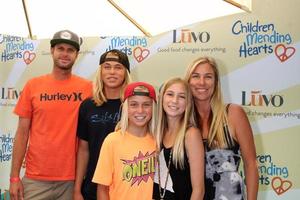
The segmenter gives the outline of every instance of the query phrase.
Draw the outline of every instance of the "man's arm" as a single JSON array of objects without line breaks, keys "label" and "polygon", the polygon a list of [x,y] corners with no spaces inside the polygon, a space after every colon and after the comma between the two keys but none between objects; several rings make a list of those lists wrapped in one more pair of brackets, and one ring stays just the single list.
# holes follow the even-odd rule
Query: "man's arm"
[{"label": "man's arm", "polygon": [[14,140],[12,159],[11,170],[10,177],[11,177],[13,181],[10,181],[10,196],[12,200],[16,200],[23,199],[23,185],[21,181],[16,181],[16,178],[19,178],[20,172],[20,171],[24,158],[26,152],[29,135],[30,130],[31,120],[32,119],[28,118],[19,117],[19,120],[17,129]]},{"label": "man's arm", "polygon": [[98,184],[97,189],[97,199],[105,200],[109,200],[109,186],[104,185],[100,184]]},{"label": "man's arm", "polygon": [[81,189],[84,177],[86,173],[89,157],[89,155],[88,142],[84,140],[80,139],[79,138],[79,143],[77,155],[76,170],[76,175],[74,189],[74,200],[82,200],[83,198],[81,193]]}]

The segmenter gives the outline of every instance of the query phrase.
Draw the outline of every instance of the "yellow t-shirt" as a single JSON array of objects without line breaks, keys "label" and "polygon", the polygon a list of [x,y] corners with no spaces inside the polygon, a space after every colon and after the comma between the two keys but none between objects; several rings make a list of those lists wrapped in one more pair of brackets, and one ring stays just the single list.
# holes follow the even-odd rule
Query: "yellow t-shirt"
[{"label": "yellow t-shirt", "polygon": [[124,135],[119,131],[109,134],[104,141],[100,153],[99,158],[92,182],[104,185],[109,186],[109,194],[110,200],[126,200],[131,199],[148,200],[152,199],[153,182],[155,170],[155,153],[156,147],[154,138],[149,133],[144,137],[137,137],[126,132]]}]

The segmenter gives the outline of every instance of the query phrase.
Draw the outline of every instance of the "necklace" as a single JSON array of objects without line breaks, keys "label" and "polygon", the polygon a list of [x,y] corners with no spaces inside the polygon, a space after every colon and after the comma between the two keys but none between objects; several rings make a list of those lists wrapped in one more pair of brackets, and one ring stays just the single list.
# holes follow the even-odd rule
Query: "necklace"
[{"label": "necklace", "polygon": [[166,180],[162,191],[161,183],[160,168],[159,158],[158,161],[158,172],[159,186],[159,190],[160,200],[164,200],[165,192],[166,192],[166,188],[169,176],[170,169],[170,165],[172,160],[172,149],[171,149],[168,163],[167,170],[168,168],[167,173],[167,175]]}]

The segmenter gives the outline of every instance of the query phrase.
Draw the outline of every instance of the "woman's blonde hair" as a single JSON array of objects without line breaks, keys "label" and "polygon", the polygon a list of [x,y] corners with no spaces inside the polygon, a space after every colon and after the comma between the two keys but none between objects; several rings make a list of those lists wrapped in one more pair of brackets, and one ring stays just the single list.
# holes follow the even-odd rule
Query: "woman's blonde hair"
[{"label": "woman's blonde hair", "polygon": [[[212,114],[211,118],[210,123],[208,138],[208,146],[212,148],[224,148],[229,146],[226,141],[224,128],[228,123],[226,108],[225,108],[221,91],[220,78],[218,67],[214,59],[210,57],[200,57],[192,62],[189,66],[186,72],[185,77],[185,81],[189,82],[192,74],[197,66],[204,64],[209,64],[214,72],[214,78],[215,82],[214,87],[214,91],[210,101],[211,108]],[[202,122],[200,116],[197,111],[195,115],[196,117],[197,126],[202,132],[201,126]],[[194,109],[197,110],[197,108]]]},{"label": "woman's blonde hair", "polygon": [[[93,84],[93,98],[92,98],[96,105],[96,106],[100,106],[105,102],[107,102],[107,99],[104,93],[104,84],[102,78],[102,69],[101,65],[100,65],[96,72],[95,79],[94,77]],[[122,102],[123,100],[123,96],[126,85],[131,82],[131,78],[129,73],[127,69],[124,66],[125,72],[124,79],[120,92],[120,98]]]},{"label": "woman's blonde hair", "polygon": [[[129,125],[128,114],[128,98],[123,102],[122,107],[122,109],[121,118],[115,128],[115,131],[121,131],[122,134],[125,134],[126,130],[127,130]],[[147,125],[147,132],[148,132],[154,137],[155,126],[156,118],[156,103],[151,97],[152,103],[152,116],[150,120]],[[148,92],[147,88],[142,87],[143,92],[144,91],[147,90]],[[137,89],[140,89],[140,86],[138,86]]]},{"label": "woman's blonde hair", "polygon": [[191,126],[196,126],[195,123],[193,113],[194,115],[194,105],[192,95],[187,82],[180,78],[172,78],[166,81],[163,85],[161,89],[159,94],[158,107],[158,119],[156,133],[156,139],[159,152],[162,147],[163,138],[169,127],[167,120],[167,115],[163,108],[163,101],[164,95],[168,88],[174,84],[178,83],[183,85],[185,90],[186,96],[186,107],[179,124],[175,134],[176,134],[174,145],[172,149],[173,156],[172,160],[177,169],[179,166],[182,170],[184,167],[185,137],[187,129]]}]

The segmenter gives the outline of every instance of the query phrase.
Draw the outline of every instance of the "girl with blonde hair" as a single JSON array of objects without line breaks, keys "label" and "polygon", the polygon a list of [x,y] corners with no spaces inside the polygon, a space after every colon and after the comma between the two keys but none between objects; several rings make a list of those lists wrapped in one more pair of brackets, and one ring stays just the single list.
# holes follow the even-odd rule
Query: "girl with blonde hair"
[{"label": "girl with blonde hair", "polygon": [[179,78],[172,78],[165,82],[162,87],[159,95],[158,112],[158,121],[156,133],[156,138],[159,155],[157,168],[155,176],[155,182],[154,186],[153,199],[166,199],[175,200],[202,199],[204,195],[204,150],[201,135],[199,131],[195,126],[193,115],[194,111],[193,106],[193,99],[188,84],[183,80]]}]

